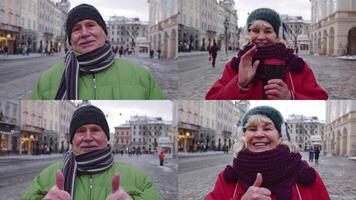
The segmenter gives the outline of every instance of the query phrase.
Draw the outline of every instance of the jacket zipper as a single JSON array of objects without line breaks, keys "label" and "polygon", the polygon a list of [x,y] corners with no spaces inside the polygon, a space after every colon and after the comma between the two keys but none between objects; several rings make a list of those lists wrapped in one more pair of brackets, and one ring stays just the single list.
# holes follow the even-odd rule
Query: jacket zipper
[{"label": "jacket zipper", "polygon": [[90,175],[89,180],[89,200],[93,199],[91,197],[93,185],[93,180],[92,175]]},{"label": "jacket zipper", "polygon": [[94,99],[98,99],[96,97],[96,87],[97,89],[96,82],[96,77],[94,73],[93,76],[93,80],[94,94]]}]

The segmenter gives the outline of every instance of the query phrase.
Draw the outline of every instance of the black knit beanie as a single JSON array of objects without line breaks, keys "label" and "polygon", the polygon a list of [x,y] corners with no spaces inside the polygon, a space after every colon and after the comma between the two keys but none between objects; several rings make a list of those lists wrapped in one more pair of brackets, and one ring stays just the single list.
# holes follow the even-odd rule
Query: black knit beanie
[{"label": "black knit beanie", "polygon": [[259,107],[255,107],[246,112],[242,119],[242,125],[244,133],[246,130],[245,126],[248,120],[251,116],[259,114],[267,117],[272,120],[273,123],[282,138],[281,128],[284,121],[282,114],[279,111],[272,107],[268,106],[257,106]]},{"label": "black knit beanie", "polygon": [[69,131],[70,137],[70,143],[72,143],[73,138],[76,131],[80,126],[87,124],[95,124],[100,126],[106,134],[108,141],[110,140],[110,136],[109,127],[105,116],[103,112],[98,108],[92,105],[88,105],[80,107],[73,113],[73,115],[70,124],[70,133]]},{"label": "black knit beanie", "polygon": [[266,21],[271,24],[278,38],[279,29],[281,25],[281,22],[279,14],[273,10],[268,8],[259,8],[250,13],[249,17],[248,15],[247,24],[249,30],[250,28],[250,27],[255,20],[262,20]]},{"label": "black knit beanie", "polygon": [[96,21],[102,28],[106,34],[107,35],[108,33],[105,21],[104,20],[99,12],[96,8],[91,5],[87,4],[80,4],[69,11],[68,16],[66,23],[66,32],[68,37],[68,41],[71,46],[71,37],[72,29],[76,23],[86,19],[90,19]]}]

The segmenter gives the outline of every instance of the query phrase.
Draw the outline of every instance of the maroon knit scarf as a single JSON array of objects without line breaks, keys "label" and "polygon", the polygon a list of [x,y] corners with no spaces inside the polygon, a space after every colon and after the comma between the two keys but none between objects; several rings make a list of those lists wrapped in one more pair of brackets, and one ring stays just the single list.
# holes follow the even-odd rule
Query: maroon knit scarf
[{"label": "maroon knit scarf", "polygon": [[[302,71],[304,68],[305,63],[303,59],[294,54],[292,49],[288,49],[284,44],[280,43],[274,43],[276,44],[261,46],[263,47],[257,47],[257,51],[255,55],[253,57],[253,63],[256,59],[260,61],[259,67],[258,65],[257,75],[262,71],[260,70],[259,70],[266,59],[278,59],[283,60],[286,64],[286,69],[294,73],[298,73]],[[250,44],[246,45],[243,49],[239,51],[237,59],[235,56],[232,60],[231,65],[232,69],[236,72],[238,72],[239,65],[241,56],[243,55],[254,46]]]},{"label": "maroon knit scarf", "polygon": [[235,182],[239,182],[246,191],[254,182],[258,172],[262,174],[263,180],[261,187],[267,188],[280,200],[291,200],[292,196],[292,184],[297,183],[306,186],[311,186],[316,177],[316,173],[314,169],[307,164],[306,161],[301,160],[301,155],[298,153],[290,153],[288,148],[284,146],[280,146],[272,150],[256,153],[248,151],[247,149],[239,152],[236,158],[234,158],[232,166],[228,165],[224,171],[224,178],[227,183]]}]

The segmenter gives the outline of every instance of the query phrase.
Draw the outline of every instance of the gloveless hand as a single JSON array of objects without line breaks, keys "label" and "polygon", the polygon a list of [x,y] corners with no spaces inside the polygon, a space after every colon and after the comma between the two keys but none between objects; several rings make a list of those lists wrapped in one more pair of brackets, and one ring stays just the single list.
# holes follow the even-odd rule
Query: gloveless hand
[{"label": "gloveless hand", "polygon": [[256,71],[260,61],[256,60],[253,64],[252,62],[253,54],[254,56],[257,51],[257,47],[256,45],[249,50],[243,55],[241,56],[239,66],[238,81],[240,86],[245,87],[251,82],[254,77],[256,73]]},{"label": "gloveless hand", "polygon": [[112,194],[107,197],[106,200],[134,200],[122,189],[124,188],[120,187],[120,177],[119,173],[115,173],[115,174],[112,180]]},{"label": "gloveless hand", "polygon": [[290,100],[291,98],[291,94],[286,83],[283,80],[279,79],[270,79],[264,87],[266,98],[272,100]]},{"label": "gloveless hand", "polygon": [[69,193],[65,191],[64,190],[64,176],[61,170],[57,170],[56,175],[56,183],[50,190],[44,198],[43,200],[71,200],[71,197]]},{"label": "gloveless hand", "polygon": [[249,187],[245,194],[242,196],[241,200],[271,200],[271,191],[266,188],[262,187],[261,186],[263,179],[261,173],[257,173],[256,179],[253,185]]}]

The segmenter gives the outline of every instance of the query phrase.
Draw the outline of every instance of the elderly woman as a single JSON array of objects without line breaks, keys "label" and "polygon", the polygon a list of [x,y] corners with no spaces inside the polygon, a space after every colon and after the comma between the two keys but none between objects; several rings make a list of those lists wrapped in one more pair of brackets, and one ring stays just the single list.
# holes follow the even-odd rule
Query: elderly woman
[{"label": "elderly woman", "polygon": [[289,136],[283,125],[284,121],[281,113],[272,107],[264,106],[260,106],[249,110],[244,116],[242,120],[242,124],[244,135],[242,139],[243,147],[237,153],[233,160],[233,164],[226,167],[224,171],[220,173],[213,190],[205,198],[205,200],[305,200],[328,200],[330,199],[324,184],[319,175],[312,167],[308,166],[307,162],[301,159],[301,155],[296,152],[296,148],[289,142]]}]

